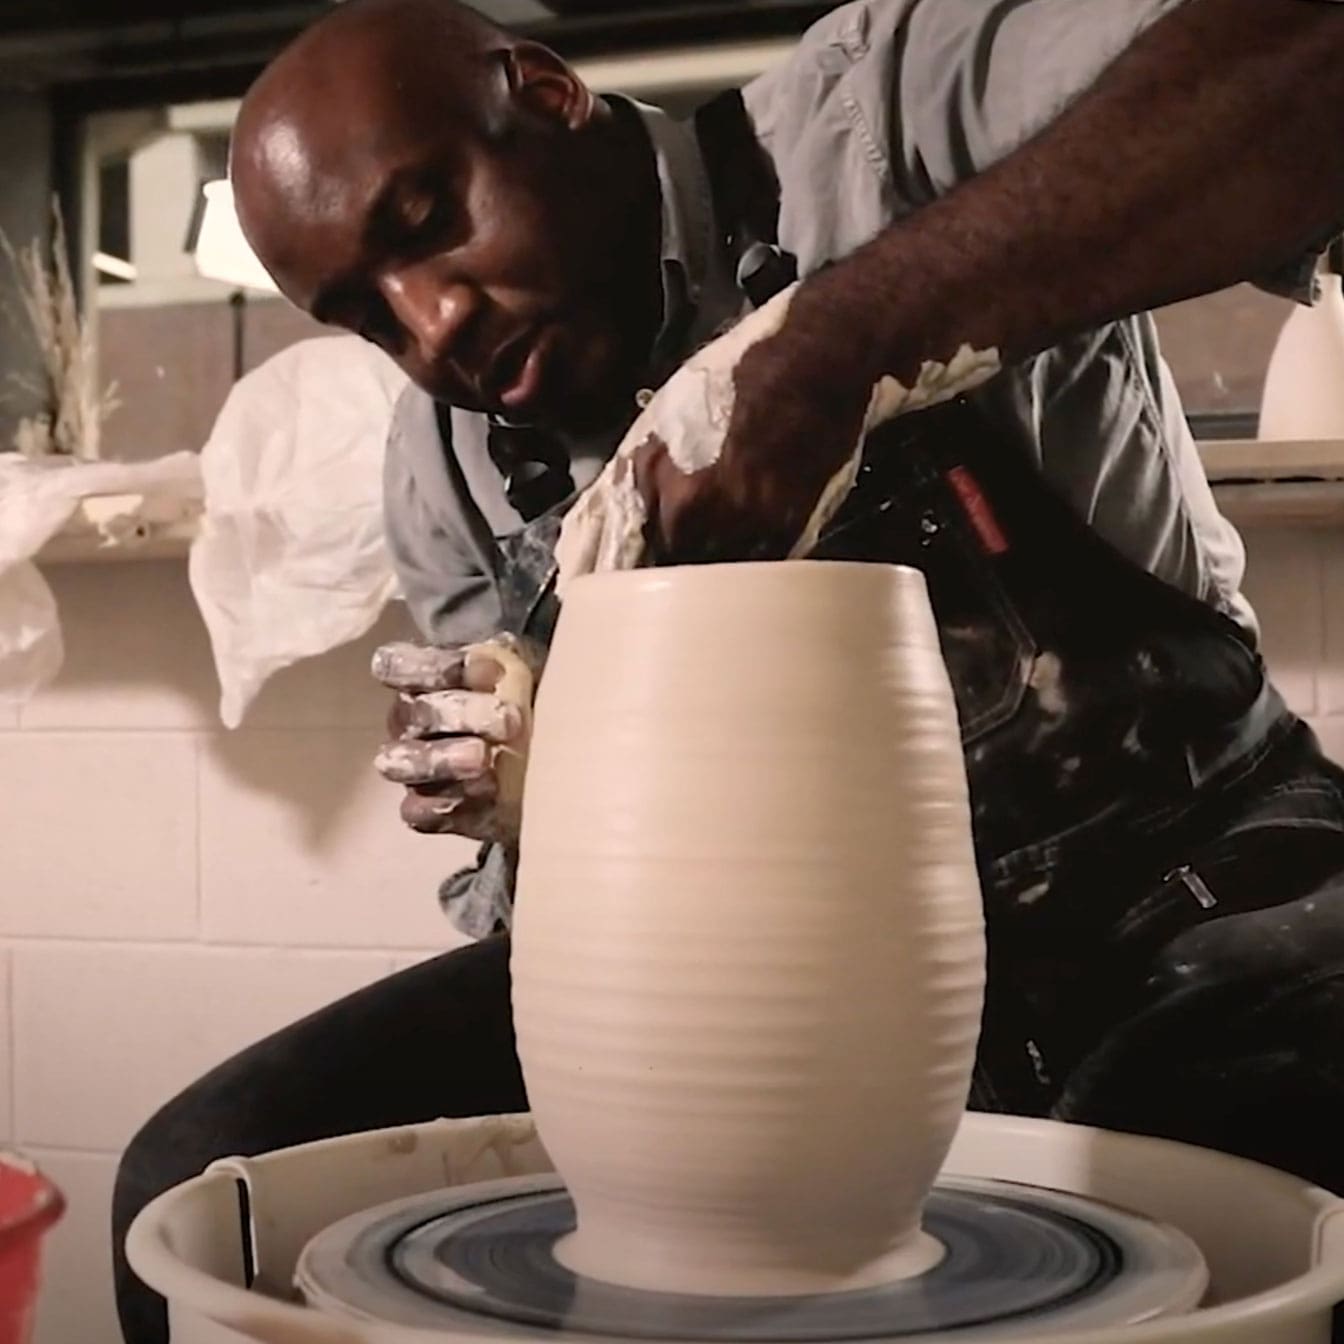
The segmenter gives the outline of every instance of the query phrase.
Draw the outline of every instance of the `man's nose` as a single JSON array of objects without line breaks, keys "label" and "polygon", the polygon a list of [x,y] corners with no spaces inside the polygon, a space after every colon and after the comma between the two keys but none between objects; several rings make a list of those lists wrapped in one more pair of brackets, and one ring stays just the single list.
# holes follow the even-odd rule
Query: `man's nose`
[{"label": "man's nose", "polygon": [[428,368],[439,367],[457,351],[464,331],[471,322],[477,306],[473,288],[459,280],[444,276],[431,266],[416,266],[385,275],[382,284],[384,298],[413,344],[420,361]]}]

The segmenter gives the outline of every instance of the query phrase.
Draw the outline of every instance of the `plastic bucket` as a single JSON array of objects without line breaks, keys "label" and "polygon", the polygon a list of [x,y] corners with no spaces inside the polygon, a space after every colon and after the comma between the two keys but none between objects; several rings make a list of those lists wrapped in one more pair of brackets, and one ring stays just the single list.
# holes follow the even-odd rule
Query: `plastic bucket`
[{"label": "plastic bucket", "polygon": [[13,1153],[0,1153],[0,1344],[27,1344],[31,1337],[38,1292],[43,1234],[60,1218],[65,1202],[59,1190],[25,1159]]},{"label": "plastic bucket", "polygon": [[[303,1306],[294,1295],[296,1265],[314,1235],[353,1213],[419,1193],[553,1170],[529,1116],[444,1121],[329,1140],[249,1158],[226,1159],[147,1205],[129,1231],[126,1248],[132,1269],[169,1300],[173,1344],[504,1344],[499,1324],[483,1316],[480,1329],[446,1334]],[[1080,1194],[1175,1225],[1196,1241],[1210,1266],[1213,1287],[1205,1306],[1186,1315],[1159,1317],[1129,1326],[1085,1328],[1048,1336],[1049,1344],[1322,1344],[1330,1339],[1332,1308],[1344,1299],[1344,1200],[1282,1173],[1235,1158],[1168,1142],[1026,1118],[974,1113],[965,1118],[944,1171],[953,1176],[1002,1179]],[[520,1344],[565,1344],[565,1334],[520,1326],[509,1336]],[[888,1344],[944,1344],[960,1335],[923,1334]],[[1037,1344],[1045,1336],[1022,1333],[1017,1344]]]}]

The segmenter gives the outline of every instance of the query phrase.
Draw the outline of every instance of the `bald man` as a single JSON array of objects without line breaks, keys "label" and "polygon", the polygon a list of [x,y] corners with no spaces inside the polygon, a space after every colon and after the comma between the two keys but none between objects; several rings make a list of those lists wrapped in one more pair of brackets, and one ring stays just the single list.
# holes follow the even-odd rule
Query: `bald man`
[{"label": "bald man", "polygon": [[[969,397],[872,435],[859,481],[816,555],[920,565],[928,580],[961,716],[990,940],[990,987],[972,1104],[1176,1136],[1247,1154],[1344,1187],[1344,1092],[1338,1068],[1344,1010],[1344,779],[1267,683],[1241,586],[1242,548],[1209,493],[1147,310],[1248,278],[1309,302],[1316,256],[1344,222],[1344,136],[1322,130],[1344,124],[1344,6],[1312,0],[858,0],[825,17],[775,71],[684,125],[618,95],[598,96],[548,49],[512,38],[450,0],[347,0],[284,53],[249,92],[236,130],[232,174],[244,231],[285,294],[307,312],[377,342],[413,379],[387,450],[386,528],[409,605],[433,650],[387,649],[378,670],[402,696],[395,749],[382,758],[412,826],[486,841],[479,867],[444,884],[449,914],[480,942],[344,1000],[228,1062],[164,1108],[127,1149],[116,1189],[119,1230],[147,1198],[223,1153],[249,1153],[374,1126],[523,1107],[508,1012],[507,929],[517,836],[495,803],[494,748],[517,729],[491,693],[496,670],[465,662],[460,646],[503,629],[539,659],[555,617],[551,548],[568,502],[599,472],[636,412],[693,350],[799,277],[784,326],[731,367],[735,398],[718,462],[688,476],[652,441],[640,461],[653,550],[666,559],[780,555],[855,440],[872,384],[968,346],[998,353],[1004,371]],[[164,1339],[163,1307],[119,1265],[119,1305],[131,1344]]]}]

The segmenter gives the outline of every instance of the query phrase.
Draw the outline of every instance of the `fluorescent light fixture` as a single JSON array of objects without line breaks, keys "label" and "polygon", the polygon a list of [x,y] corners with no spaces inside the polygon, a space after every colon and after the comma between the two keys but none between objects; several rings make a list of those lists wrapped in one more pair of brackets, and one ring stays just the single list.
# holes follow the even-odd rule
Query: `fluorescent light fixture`
[{"label": "fluorescent light fixture", "polygon": [[[778,37],[647,51],[631,51],[575,61],[576,72],[598,91],[620,91],[635,97],[654,97],[662,93],[743,85],[777,63],[798,45],[795,37]],[[234,124],[241,103],[237,99],[175,105],[167,110],[168,129],[198,133],[228,131]],[[530,5],[533,0],[500,0],[500,4],[515,3],[521,7]]]},{"label": "fluorescent light fixture", "polygon": [[659,95],[689,90],[740,87],[771,68],[796,47],[796,38],[774,38],[754,41],[713,44],[594,58],[576,62],[575,69],[589,86],[599,92],[623,92],[635,97]]},{"label": "fluorescent light fixture", "polygon": [[136,267],[129,261],[101,251],[94,251],[91,261],[94,269],[103,274],[122,281],[134,281],[137,276]]},{"label": "fluorescent light fixture", "polygon": [[248,245],[237,219],[231,185],[225,178],[204,183],[203,201],[190,249],[200,275],[245,289],[275,293],[277,287]]}]

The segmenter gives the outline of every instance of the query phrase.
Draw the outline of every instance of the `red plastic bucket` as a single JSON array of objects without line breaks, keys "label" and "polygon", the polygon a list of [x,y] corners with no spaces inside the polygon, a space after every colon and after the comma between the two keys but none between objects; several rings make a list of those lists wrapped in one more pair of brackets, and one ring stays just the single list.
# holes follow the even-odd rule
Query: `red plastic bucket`
[{"label": "red plastic bucket", "polygon": [[62,1194],[29,1162],[17,1154],[0,1152],[0,1344],[29,1344],[37,1301],[43,1233],[60,1217],[65,1205]]}]

